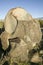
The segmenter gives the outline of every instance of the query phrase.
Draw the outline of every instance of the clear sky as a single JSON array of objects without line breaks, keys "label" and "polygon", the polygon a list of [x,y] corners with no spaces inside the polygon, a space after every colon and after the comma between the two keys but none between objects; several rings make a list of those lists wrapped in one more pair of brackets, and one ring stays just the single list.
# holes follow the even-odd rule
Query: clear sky
[{"label": "clear sky", "polygon": [[21,7],[27,10],[27,12],[31,14],[34,18],[41,17],[43,17],[43,0],[0,0],[0,19],[4,19],[5,16],[9,10],[9,9],[17,7]]}]

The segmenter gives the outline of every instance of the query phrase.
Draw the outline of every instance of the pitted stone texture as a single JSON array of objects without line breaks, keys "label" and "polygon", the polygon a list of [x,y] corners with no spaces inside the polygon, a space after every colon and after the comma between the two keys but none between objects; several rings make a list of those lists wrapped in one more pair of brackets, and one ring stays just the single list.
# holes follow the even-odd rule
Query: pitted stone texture
[{"label": "pitted stone texture", "polygon": [[[41,40],[42,35],[39,22],[33,19],[31,15],[27,13],[24,9],[20,8],[13,8],[15,9],[11,9],[7,14],[5,18],[4,27],[5,25],[5,32],[2,33],[1,37],[3,49],[6,50],[8,48],[9,44],[9,43],[8,39],[13,38],[19,37],[21,40],[22,41],[18,44],[17,42],[16,48],[12,47],[10,53],[9,51],[9,56],[12,57],[10,58],[14,60],[12,61],[16,60],[14,61],[19,60],[24,61],[28,60],[27,61],[29,60],[27,52],[29,52],[29,50],[33,49],[37,42],[37,45]],[[15,42],[13,43],[12,41],[12,46],[14,44],[15,47]],[[15,59],[15,57],[16,57],[16,58]]]},{"label": "pitted stone texture", "polygon": [[[11,48],[12,48],[10,52],[8,53],[11,60],[14,60],[11,62],[28,62],[29,60],[28,53],[29,55],[29,46],[32,46],[30,45],[31,43],[28,44],[26,43],[21,39],[19,40],[21,40],[20,43],[11,42]],[[15,46],[16,44],[16,48]],[[14,49],[14,47],[15,47],[15,48]]]},{"label": "pitted stone texture", "polygon": [[23,8],[13,8],[15,9],[11,9],[7,14],[5,18],[5,28],[6,32],[11,33],[9,34],[14,34],[12,36],[16,37],[20,37],[20,38],[24,39],[25,35],[29,36],[33,42],[39,43],[41,39],[42,35],[39,22],[33,19],[31,15],[28,13],[27,14],[27,10],[26,12]]},{"label": "pitted stone texture", "polygon": [[[28,16],[28,14],[24,9],[20,8],[18,8],[14,9],[16,8],[10,10],[5,18],[5,30],[9,33],[13,33],[15,30],[17,24],[17,20],[20,21],[25,21],[23,20],[27,21],[32,19],[30,18],[32,18],[30,14]],[[8,25],[7,26],[7,24],[8,24]],[[8,27],[9,27],[9,28],[8,29]]]}]

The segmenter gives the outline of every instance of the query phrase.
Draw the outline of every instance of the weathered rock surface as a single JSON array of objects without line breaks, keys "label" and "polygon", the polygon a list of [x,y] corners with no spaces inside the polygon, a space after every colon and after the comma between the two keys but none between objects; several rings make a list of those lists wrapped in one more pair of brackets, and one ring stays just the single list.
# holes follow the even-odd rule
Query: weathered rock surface
[{"label": "weathered rock surface", "polygon": [[31,59],[31,62],[36,63],[40,63],[41,62],[41,58],[38,53],[35,53]]},{"label": "weathered rock surface", "polygon": [[[9,43],[11,44],[11,49],[8,54],[8,58],[9,57],[7,61],[11,64],[15,63],[13,62],[20,63],[18,62],[23,62],[28,63],[26,62],[30,61],[29,52],[31,50],[30,47],[32,47],[32,43],[31,42],[27,43],[25,43],[21,38],[19,43],[17,43],[17,41]],[[40,58],[37,59],[35,56],[35,60],[33,60],[34,58],[31,59],[31,62],[39,62]],[[39,61],[34,61],[37,60]],[[37,57],[39,57],[38,55]],[[16,39],[17,39],[17,38],[16,37]],[[15,40],[15,39],[14,38],[14,40]],[[18,38],[18,40],[19,40],[19,39]],[[6,58],[7,58],[7,57],[6,56]],[[9,62],[9,60],[10,60],[10,61]]]},{"label": "weathered rock surface", "polygon": [[4,33],[3,31],[1,35],[0,38],[1,36],[2,47],[5,51],[8,47],[9,45],[8,39],[9,35],[5,30]]},{"label": "weathered rock surface", "polygon": [[11,9],[7,14],[5,20],[5,29],[8,33],[12,34],[12,32],[14,37],[19,37],[24,39],[25,36],[29,36],[32,41],[38,43],[40,42],[42,35],[39,22],[33,19],[31,15],[28,13],[26,13],[28,12],[21,8],[13,8],[15,9]]},{"label": "weathered rock surface", "polygon": [[[28,55],[30,50],[33,49],[37,42],[38,45],[41,40],[42,35],[39,22],[38,22],[32,18],[33,17],[24,10],[25,9],[19,8],[13,8],[15,9],[11,9],[7,14],[5,18],[4,27],[5,25],[5,30],[1,35],[2,44],[2,48],[5,50],[8,48],[9,44],[9,40],[8,39],[16,38],[16,37],[20,38],[21,41],[18,43],[13,42],[15,41],[11,42],[10,41],[11,47],[11,49],[9,53],[7,54],[9,54],[9,58],[14,61],[16,62],[20,61],[24,61],[22,62],[26,61],[26,63],[29,59],[29,56]],[[15,46],[16,44],[16,48]]]},{"label": "weathered rock surface", "polygon": [[[11,60],[14,60],[11,62],[15,62],[13,61],[18,62],[27,62],[28,60],[28,45],[22,40],[21,39],[20,43],[11,42],[12,49],[11,50],[9,53],[9,58],[10,56]],[[15,44],[16,44],[16,48],[14,49]]]}]

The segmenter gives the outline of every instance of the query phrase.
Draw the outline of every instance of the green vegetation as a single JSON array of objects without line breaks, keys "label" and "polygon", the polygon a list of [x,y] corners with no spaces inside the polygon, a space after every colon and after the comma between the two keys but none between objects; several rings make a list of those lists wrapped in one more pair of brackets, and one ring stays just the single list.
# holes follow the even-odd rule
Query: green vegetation
[{"label": "green vegetation", "polygon": [[43,20],[37,20],[40,22],[40,26],[43,27]]},{"label": "green vegetation", "polygon": [[1,19],[0,22],[0,28],[3,28],[3,23]]}]

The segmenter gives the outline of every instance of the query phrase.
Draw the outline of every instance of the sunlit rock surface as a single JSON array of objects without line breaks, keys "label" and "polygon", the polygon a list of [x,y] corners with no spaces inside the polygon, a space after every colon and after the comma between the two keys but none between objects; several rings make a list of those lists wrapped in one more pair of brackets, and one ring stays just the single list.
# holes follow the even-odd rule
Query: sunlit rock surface
[{"label": "sunlit rock surface", "polygon": [[[14,8],[10,10],[7,14],[5,18],[4,27],[5,27],[5,31],[1,35],[0,37],[1,37],[1,41],[2,41],[2,48],[3,48],[3,50],[6,50],[9,47],[9,39],[12,39],[17,37],[20,38],[21,41],[19,43],[16,43],[15,41],[10,42],[10,45],[11,45],[11,49],[8,54],[9,54],[9,59],[8,59],[9,62],[9,59],[13,60],[13,63],[15,61],[15,62],[18,62],[21,61],[21,62],[24,62],[25,61],[25,62],[28,62],[30,58],[29,58],[29,51],[34,48],[34,46],[36,46],[36,43],[39,44],[40,41],[41,41],[41,38],[42,38],[42,33],[41,33],[40,25],[38,21],[33,19],[32,16],[29,13],[28,14],[26,10],[23,9],[23,8]],[[15,46],[16,45],[16,46]],[[34,55],[35,56],[35,55]],[[33,59],[33,58],[32,58]],[[38,58],[39,59],[39,58]],[[32,61],[33,61],[33,60]]]},{"label": "sunlit rock surface", "polygon": [[2,31],[1,37],[2,47],[5,51],[8,47],[9,45],[8,39],[9,35],[8,33],[4,31],[3,33]]},{"label": "sunlit rock surface", "polygon": [[41,61],[41,56],[40,58],[38,53],[35,53],[32,58],[31,61],[31,62],[36,63],[40,63]]},{"label": "sunlit rock surface", "polygon": [[29,36],[32,41],[38,43],[40,42],[42,35],[39,22],[33,19],[31,15],[28,13],[27,12],[27,11],[21,8],[13,8],[15,9],[11,9],[7,14],[5,18],[5,29],[8,33],[12,34],[13,32],[13,36],[23,38],[26,36]]}]

